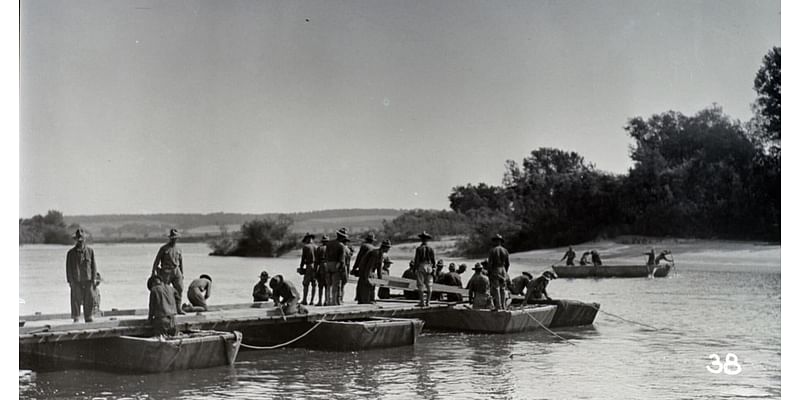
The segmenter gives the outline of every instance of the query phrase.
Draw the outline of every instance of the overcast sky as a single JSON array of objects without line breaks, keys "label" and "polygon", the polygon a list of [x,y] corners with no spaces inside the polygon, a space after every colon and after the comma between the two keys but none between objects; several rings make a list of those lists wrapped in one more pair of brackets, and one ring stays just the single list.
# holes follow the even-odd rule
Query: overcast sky
[{"label": "overcast sky", "polygon": [[629,140],[623,129],[628,118],[675,110],[691,114],[715,102],[736,119],[749,120],[753,78],[768,48],[780,45],[780,1],[532,1],[80,1],[25,0],[21,3],[20,58],[20,217],[57,209],[67,214],[178,212],[285,212],[337,208],[446,208],[452,186],[469,183],[499,184],[508,159],[520,160],[536,147],[552,147],[576,151],[602,170],[623,174],[630,165]]}]

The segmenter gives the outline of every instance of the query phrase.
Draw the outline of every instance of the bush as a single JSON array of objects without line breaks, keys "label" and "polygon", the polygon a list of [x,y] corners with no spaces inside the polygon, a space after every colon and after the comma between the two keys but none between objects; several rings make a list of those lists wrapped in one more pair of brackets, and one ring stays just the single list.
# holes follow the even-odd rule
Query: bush
[{"label": "bush", "polygon": [[209,255],[224,256],[261,257],[279,257],[295,248],[298,241],[298,235],[291,233],[290,228],[294,221],[288,216],[280,215],[276,217],[252,220],[244,223],[238,233],[234,236],[224,233],[221,238],[208,242],[213,251]]}]

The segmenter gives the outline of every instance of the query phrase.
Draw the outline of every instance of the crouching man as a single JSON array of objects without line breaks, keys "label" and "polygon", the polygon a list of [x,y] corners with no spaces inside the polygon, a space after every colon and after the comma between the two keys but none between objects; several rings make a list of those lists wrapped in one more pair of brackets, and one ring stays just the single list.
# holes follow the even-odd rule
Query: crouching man
[{"label": "crouching man", "polygon": [[292,315],[298,313],[299,309],[299,293],[298,291],[291,282],[284,280],[283,275],[277,275],[271,279],[269,285],[272,290],[272,298],[276,307],[280,307],[284,315]]}]

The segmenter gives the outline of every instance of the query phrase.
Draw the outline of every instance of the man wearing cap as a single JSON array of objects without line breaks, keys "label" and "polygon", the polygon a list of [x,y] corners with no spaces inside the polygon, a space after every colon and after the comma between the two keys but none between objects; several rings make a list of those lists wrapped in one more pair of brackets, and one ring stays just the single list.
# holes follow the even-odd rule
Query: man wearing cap
[{"label": "man wearing cap", "polygon": [[287,281],[281,275],[277,275],[270,280],[269,285],[272,290],[272,298],[276,307],[280,307],[285,315],[289,315],[296,314],[299,309],[299,294],[297,290],[291,282]]},{"label": "man wearing cap", "polygon": [[325,260],[326,284],[328,289],[325,296],[325,305],[340,305],[339,294],[341,287],[341,280],[345,271],[346,251],[345,241],[348,239],[347,229],[341,228],[336,232],[337,240],[332,242],[328,242],[326,249]]},{"label": "man wearing cap", "polygon": [[[460,276],[457,272],[455,263],[450,263],[448,267],[448,273],[442,274],[440,280],[437,282],[444,285],[462,288],[462,282]],[[445,293],[447,301],[454,301],[459,302],[463,301],[463,297],[459,294],[453,293]]]},{"label": "man wearing cap", "polygon": [[574,266],[574,258],[576,257],[576,253],[575,252],[571,246],[569,246],[568,249],[560,261],[566,260],[566,265],[569,266]]},{"label": "man wearing cap", "polygon": [[354,254],[354,250],[350,244],[350,239],[346,238],[343,243],[345,244],[345,268],[340,281],[340,287],[338,297],[338,304],[343,304],[343,297],[346,283],[351,272],[351,265],[352,255]]},{"label": "man wearing cap", "polygon": [[359,271],[359,277],[357,285],[357,300],[359,304],[368,304],[375,303],[375,285],[368,280],[376,277],[382,280],[383,274],[382,268],[384,259],[384,254],[388,253],[391,247],[391,242],[385,239],[381,244],[379,248],[370,250],[362,260],[361,268]]},{"label": "man wearing cap", "polygon": [[516,277],[512,279],[509,286],[509,290],[511,294],[518,295],[523,295],[529,283],[533,280],[533,276],[528,272],[522,272],[522,275]]},{"label": "man wearing cap", "polygon": [[[321,237],[321,243],[316,247],[314,255],[315,255],[315,262],[316,280],[318,288],[318,301],[317,306],[322,306],[327,295],[328,291],[326,282],[325,263],[326,246],[329,240],[326,234]],[[312,299],[312,305],[313,303],[313,297]]]},{"label": "man wearing cap", "polygon": [[[401,277],[405,279],[416,280],[416,270],[414,267],[414,261],[413,259],[409,261],[409,266],[403,273]],[[404,290],[404,298],[408,300],[415,300],[419,299],[419,291]]]},{"label": "man wearing cap", "polygon": [[[382,277],[386,277],[390,276],[390,269],[393,262],[388,255],[389,254],[384,254],[383,258],[382,269]],[[378,298],[382,299],[386,299],[390,298],[390,289],[387,287],[380,287],[378,290]]]},{"label": "man wearing cap", "polygon": [[185,314],[181,308],[181,303],[183,288],[183,266],[181,250],[176,246],[179,235],[177,228],[171,228],[168,236],[169,242],[160,247],[154,261],[151,276],[159,274],[162,281],[166,284],[170,284],[174,287],[175,291],[177,310],[177,314]]},{"label": "man wearing cap", "polygon": [[96,286],[97,268],[93,249],[89,247],[85,244],[85,232],[81,229],[77,229],[73,237],[76,243],[75,246],[68,251],[66,257],[66,275],[67,281],[70,287],[70,294],[71,316],[74,322],[78,322],[80,315],[82,305],[85,322],[93,322],[94,299]]},{"label": "man wearing cap", "polygon": [[552,279],[556,279],[557,275],[551,271],[544,271],[542,275],[532,280],[529,284],[526,290],[527,292],[524,300],[522,304],[528,304],[532,300],[541,300],[543,297],[547,300],[552,300],[547,293],[546,289],[548,284]]},{"label": "man wearing cap", "polygon": [[421,243],[415,250],[414,264],[418,290],[420,298],[418,305],[422,307],[429,306],[432,294],[433,274],[433,267],[436,262],[434,251],[426,242],[433,237],[424,231],[417,236],[421,239]]},{"label": "man wearing cap", "polygon": [[492,302],[490,294],[489,295],[490,283],[489,278],[482,272],[483,270],[481,263],[476,263],[473,269],[475,272],[469,281],[467,285],[469,301],[473,309],[487,309],[491,308]]},{"label": "man wearing cap", "polygon": [[505,300],[506,298],[505,291],[507,272],[509,268],[509,255],[507,250],[502,246],[504,239],[500,234],[496,234],[492,239],[494,247],[490,249],[487,261],[488,271],[491,287],[491,293],[495,309],[505,309]]},{"label": "man wearing cap", "polygon": [[297,271],[303,275],[302,286],[303,284],[303,299],[301,304],[308,305],[307,298],[309,285],[311,285],[311,304],[313,304],[316,291],[316,285],[315,254],[315,248],[312,242],[315,236],[309,233],[306,233],[302,240],[303,246],[302,245],[300,265]]},{"label": "man wearing cap", "polygon": [[255,285],[253,289],[253,301],[256,302],[268,301],[271,299],[272,295],[271,289],[268,286],[269,275],[267,271],[262,271],[260,274],[260,280]]}]

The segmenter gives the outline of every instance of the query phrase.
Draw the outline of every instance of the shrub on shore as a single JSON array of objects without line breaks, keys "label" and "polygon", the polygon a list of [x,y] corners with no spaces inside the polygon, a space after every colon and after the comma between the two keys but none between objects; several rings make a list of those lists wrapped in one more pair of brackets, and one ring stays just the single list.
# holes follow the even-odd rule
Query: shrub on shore
[{"label": "shrub on shore", "polygon": [[238,233],[232,235],[224,232],[222,237],[211,241],[209,245],[212,249],[210,255],[219,256],[264,257],[279,257],[295,248],[299,237],[289,231],[294,221],[289,217],[282,214],[274,218],[255,219],[244,223]]}]

